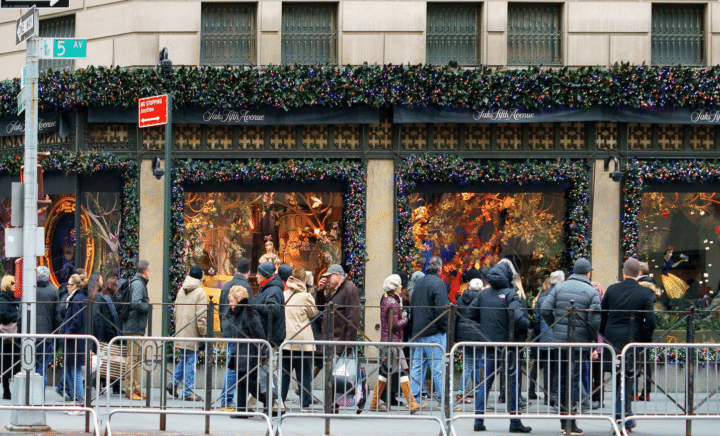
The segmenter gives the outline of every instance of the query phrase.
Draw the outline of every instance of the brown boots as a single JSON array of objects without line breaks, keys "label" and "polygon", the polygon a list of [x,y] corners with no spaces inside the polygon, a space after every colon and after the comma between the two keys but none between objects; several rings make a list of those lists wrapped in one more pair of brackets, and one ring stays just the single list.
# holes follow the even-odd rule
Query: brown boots
[{"label": "brown boots", "polygon": [[412,393],[410,389],[410,382],[408,376],[403,376],[400,380],[401,382],[400,387],[402,392],[405,397],[410,409],[410,413],[413,414],[421,410],[422,407],[416,402]]},{"label": "brown boots", "polygon": [[386,385],[386,378],[378,375],[378,379],[374,390],[372,399],[370,405],[370,411],[386,411],[385,407],[379,404],[379,400],[381,397]]}]

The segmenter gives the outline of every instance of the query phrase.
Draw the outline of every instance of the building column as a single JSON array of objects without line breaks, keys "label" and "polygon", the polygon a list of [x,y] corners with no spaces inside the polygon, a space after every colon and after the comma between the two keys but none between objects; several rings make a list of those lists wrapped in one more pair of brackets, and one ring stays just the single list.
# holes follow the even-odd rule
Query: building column
[{"label": "building column", "polygon": [[139,235],[139,255],[137,260],[144,259],[150,261],[150,274],[148,286],[148,294],[149,300],[153,305],[153,317],[152,334],[159,337],[162,333],[162,312],[160,304],[162,300],[162,285],[163,263],[163,216],[164,182],[162,178],[159,180],[152,175],[152,159],[142,159],[140,167],[140,212]]},{"label": "building column", "polygon": [[382,285],[386,277],[393,272],[394,258],[394,221],[395,213],[394,179],[395,169],[393,159],[369,159],[367,166],[366,233],[366,243],[368,255],[365,270],[365,334],[373,341],[380,341],[380,319],[379,306],[383,291]]},{"label": "building column", "polygon": [[592,280],[601,284],[604,289],[617,282],[621,263],[621,242],[620,219],[622,200],[621,184],[612,180],[604,169],[604,159],[596,159],[594,163],[593,178],[593,198],[591,228],[592,242],[591,262],[593,267]]}]

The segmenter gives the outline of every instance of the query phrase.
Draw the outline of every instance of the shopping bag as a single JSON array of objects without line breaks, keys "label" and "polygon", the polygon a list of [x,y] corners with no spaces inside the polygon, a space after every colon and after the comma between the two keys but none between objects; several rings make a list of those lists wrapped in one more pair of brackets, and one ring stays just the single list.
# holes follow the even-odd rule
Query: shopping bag
[{"label": "shopping bag", "polygon": [[336,357],[333,366],[332,376],[336,394],[343,395],[347,393],[352,393],[352,390],[358,385],[358,368],[354,356],[344,353],[340,356]]}]

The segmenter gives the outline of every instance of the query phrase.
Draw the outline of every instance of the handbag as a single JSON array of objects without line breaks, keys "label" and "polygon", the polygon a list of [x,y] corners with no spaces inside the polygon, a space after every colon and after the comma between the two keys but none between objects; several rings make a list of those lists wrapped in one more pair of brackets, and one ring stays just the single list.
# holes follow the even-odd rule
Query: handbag
[{"label": "handbag", "polygon": [[[16,334],[18,333],[17,322],[11,322],[13,323],[4,324],[0,324],[0,334]],[[13,338],[3,338],[3,343],[11,343],[13,340]]]},{"label": "handbag", "polygon": [[348,355],[346,351],[344,351],[341,356],[336,357],[333,365],[332,376],[336,394],[340,394],[343,395],[352,391],[358,385],[358,368],[353,354]]}]

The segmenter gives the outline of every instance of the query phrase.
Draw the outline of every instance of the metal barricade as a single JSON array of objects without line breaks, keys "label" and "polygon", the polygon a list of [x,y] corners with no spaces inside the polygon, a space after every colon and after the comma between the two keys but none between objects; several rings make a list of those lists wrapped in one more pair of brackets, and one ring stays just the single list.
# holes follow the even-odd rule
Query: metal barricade
[{"label": "metal barricade", "polygon": [[[582,419],[608,420],[615,434],[620,435],[620,431],[613,417],[614,409],[616,370],[616,355],[612,347],[607,344],[589,343],[530,343],[508,342],[461,342],[454,345],[450,355],[455,357],[451,369],[457,364],[457,371],[450,371],[449,385],[456,394],[451,396],[452,403],[449,413],[449,424],[451,435],[456,435],[455,421],[461,419],[519,419],[523,418],[564,420],[567,426],[571,420]],[[539,392],[529,390],[529,382],[522,387],[524,378],[538,388]],[[493,389],[494,380],[498,378],[497,389]],[[521,395],[528,399],[526,404],[521,399]],[[543,376],[530,376],[541,372]],[[537,370],[533,372],[533,365],[537,365]],[[505,383],[499,380],[505,377]],[[609,396],[610,400],[603,400]]]},{"label": "metal barricade", "polygon": [[[107,388],[105,405],[107,417],[106,431],[111,434],[110,420],[113,415],[126,413],[157,414],[161,417],[161,430],[165,430],[165,416],[169,414],[205,416],[205,432],[209,434],[210,416],[261,417],[265,422],[267,431],[272,432],[268,403],[264,408],[246,404],[243,410],[220,406],[219,402],[227,390],[235,390],[235,398],[245,401],[251,396],[258,400],[264,399],[268,390],[272,391],[275,364],[271,346],[266,340],[251,339],[121,336],[113,339],[106,347],[110,352],[103,357],[106,364],[105,376],[110,383],[119,383],[124,389],[117,395]],[[223,387],[228,366],[234,367],[235,381]],[[225,354],[221,348],[231,344],[235,352],[231,355]],[[205,359],[201,369],[197,369],[200,356]],[[114,350],[121,350],[121,359],[114,354]]]},{"label": "metal barricade", "polygon": [[[445,399],[443,384],[435,387],[441,399],[419,404],[421,408],[411,413],[409,406],[390,406],[390,396],[393,390],[414,398],[420,396],[420,384],[410,382],[413,365],[420,365],[423,359],[433,362],[436,357],[441,361],[434,368],[442,370],[438,380],[445,380],[447,361],[444,346],[436,343],[412,342],[404,343],[384,342],[320,341],[288,340],[279,347],[280,397],[286,396],[292,389],[292,371],[296,376],[295,381],[298,387],[297,395],[297,407],[289,404],[296,399],[284,401],[284,410],[279,411],[276,426],[278,435],[282,435],[282,423],[287,420],[311,417],[325,419],[325,434],[330,434],[330,421],[334,419],[395,419],[430,420],[438,422],[442,436],[447,435],[443,416]],[[386,382],[379,390],[383,391],[381,395],[376,394],[378,377],[384,377]],[[400,352],[406,355],[407,368],[402,365]],[[369,408],[375,394],[376,408]],[[387,406],[378,407],[382,400]],[[314,382],[316,368],[318,381]]]},{"label": "metal barricade", "polygon": [[[16,384],[17,390],[14,395],[23,394],[26,398],[20,398],[13,396],[11,405],[0,404],[0,410],[63,412],[73,415],[83,415],[85,419],[85,431],[89,431],[92,422],[95,434],[99,436],[97,393],[100,389],[100,378],[95,376],[100,361],[93,354],[100,347],[96,337],[87,335],[53,334],[0,334],[0,342],[2,346],[2,359],[0,363],[0,377],[21,377],[16,383],[26,382],[23,388]],[[33,392],[31,377],[37,374],[42,380],[42,388],[37,392]],[[33,355],[33,341],[35,346]]]},{"label": "metal barricade", "polygon": [[[693,420],[720,419],[720,344],[711,343],[703,344],[668,343],[631,343],[623,348],[621,356],[621,367],[624,375],[618,388],[622,393],[621,419],[624,425],[631,428],[635,426],[635,419],[686,419],[686,434],[691,435]],[[644,384],[643,391],[639,389],[640,384]]]}]

